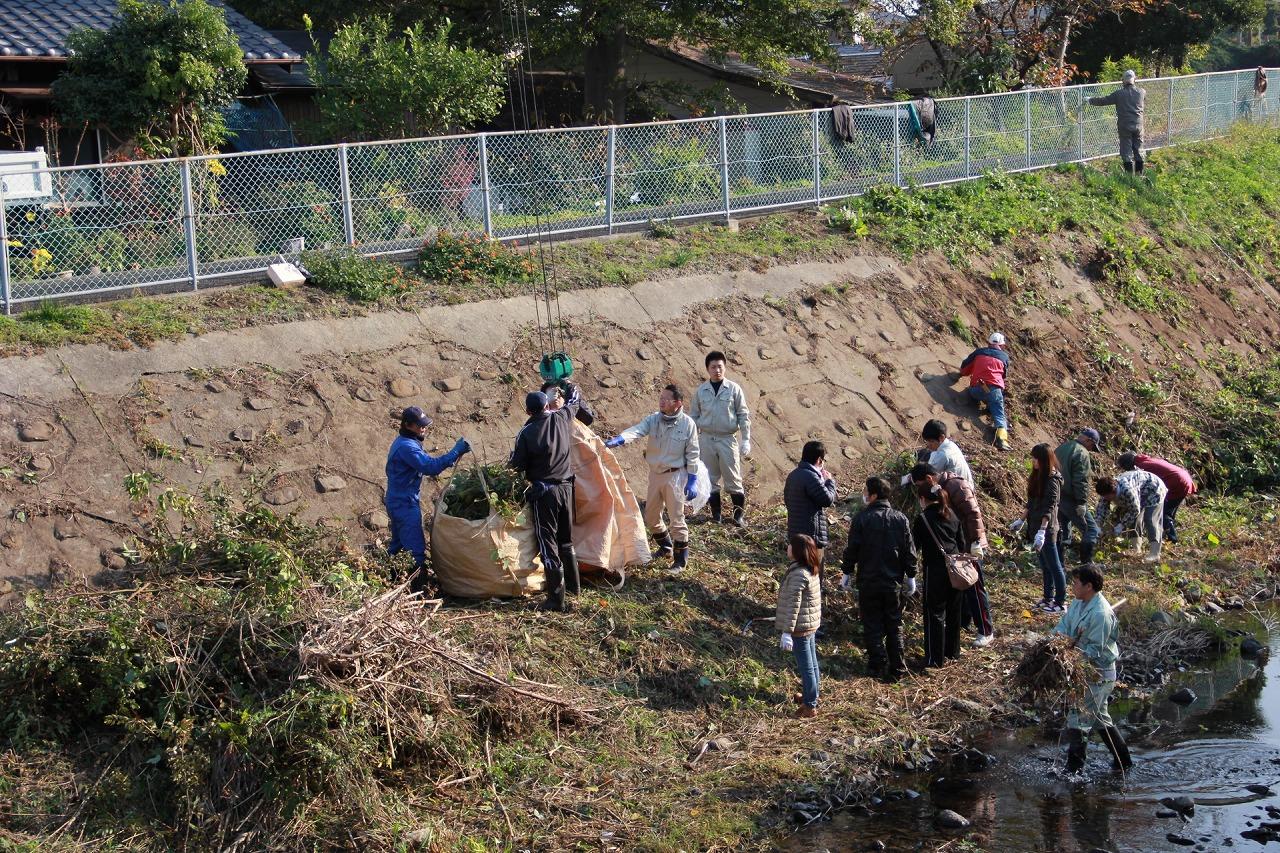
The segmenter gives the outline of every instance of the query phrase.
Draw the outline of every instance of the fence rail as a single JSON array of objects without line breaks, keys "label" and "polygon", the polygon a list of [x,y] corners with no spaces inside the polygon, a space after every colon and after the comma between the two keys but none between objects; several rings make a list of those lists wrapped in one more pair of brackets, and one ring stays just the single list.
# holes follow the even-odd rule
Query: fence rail
[{"label": "fence rail", "polygon": [[[860,194],[876,185],[933,185],[971,179],[989,171],[1021,171],[1115,154],[1114,110],[1088,107],[1087,98],[1112,90],[1111,83],[938,100],[935,136],[927,146],[916,137],[910,107],[900,102],[854,107],[850,142],[835,138],[830,109],[613,126],[469,135],[48,169],[37,174],[0,171],[0,299],[6,313],[23,304],[87,294],[188,287],[262,271],[280,255],[296,260],[302,248],[349,245],[366,254],[411,253],[435,232],[484,233],[505,241],[541,234],[562,237],[609,233],[655,220],[687,220],[814,205]],[[1146,145],[1151,148],[1214,138],[1242,119],[1275,123],[1280,115],[1280,70],[1269,70],[1266,95],[1255,95],[1253,70],[1139,81],[1146,90]]]}]

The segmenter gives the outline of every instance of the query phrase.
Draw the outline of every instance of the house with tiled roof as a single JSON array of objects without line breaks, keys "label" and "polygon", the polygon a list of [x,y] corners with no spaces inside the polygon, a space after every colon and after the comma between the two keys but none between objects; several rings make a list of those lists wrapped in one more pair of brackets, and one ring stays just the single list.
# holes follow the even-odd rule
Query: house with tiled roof
[{"label": "house with tiled roof", "polygon": [[[94,129],[89,135],[68,129],[52,130],[49,120],[53,113],[50,86],[66,66],[68,57],[67,38],[75,30],[85,28],[107,30],[118,17],[118,0],[0,0],[0,150],[45,148],[52,164],[75,165],[102,161],[110,142]],[[286,74],[304,61],[299,51],[219,0],[208,0],[225,13],[228,26],[237,36],[252,77],[255,69],[280,69]]]}]

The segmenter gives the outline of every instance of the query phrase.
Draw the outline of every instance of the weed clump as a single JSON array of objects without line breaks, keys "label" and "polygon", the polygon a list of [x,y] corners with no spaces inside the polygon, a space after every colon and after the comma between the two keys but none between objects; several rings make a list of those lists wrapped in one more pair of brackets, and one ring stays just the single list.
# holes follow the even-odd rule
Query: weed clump
[{"label": "weed clump", "polygon": [[444,511],[451,516],[468,520],[483,520],[489,517],[491,509],[509,520],[514,518],[522,508],[526,486],[523,476],[507,466],[493,463],[455,472],[444,496]]},{"label": "weed clump", "polygon": [[442,234],[425,243],[420,251],[418,271],[422,277],[430,281],[467,283],[482,281],[495,284],[505,284],[532,281],[535,269],[529,258],[508,246],[488,239],[466,235]]},{"label": "weed clump", "polygon": [[373,302],[410,289],[411,283],[398,265],[362,256],[352,249],[344,247],[339,249],[303,252],[302,263],[310,274],[309,283],[324,290],[339,294],[358,302]]}]

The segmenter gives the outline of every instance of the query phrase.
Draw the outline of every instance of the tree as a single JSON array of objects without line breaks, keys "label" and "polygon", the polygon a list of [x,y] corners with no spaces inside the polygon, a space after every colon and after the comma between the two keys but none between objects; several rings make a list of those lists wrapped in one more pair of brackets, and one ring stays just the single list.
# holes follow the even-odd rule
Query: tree
[{"label": "tree", "polygon": [[355,140],[402,138],[442,133],[490,120],[504,104],[504,58],[485,51],[451,44],[452,25],[446,20],[429,33],[421,21],[393,35],[390,17],[378,16],[342,25],[325,48],[318,46],[308,59],[309,70],[319,89],[315,100],[321,116],[321,132],[332,138]]},{"label": "tree", "polygon": [[1149,73],[1160,74],[1185,68],[1200,46],[1208,43],[1215,34],[1238,27],[1255,26],[1263,21],[1266,10],[1266,0],[1159,0],[1141,11],[1109,12],[1099,17],[1076,40],[1074,56],[1080,68],[1088,72],[1097,72],[1106,59],[1130,55],[1143,59]]},{"label": "tree", "polygon": [[238,40],[226,23],[224,12],[203,0],[192,0],[166,5],[136,0],[120,0],[119,18],[108,30],[78,29],[67,37],[70,54],[66,71],[53,84],[53,95],[60,114],[67,123],[99,125],[120,138],[132,138],[148,156],[182,156],[205,153],[217,147],[227,135],[222,112],[243,88],[247,74]]}]

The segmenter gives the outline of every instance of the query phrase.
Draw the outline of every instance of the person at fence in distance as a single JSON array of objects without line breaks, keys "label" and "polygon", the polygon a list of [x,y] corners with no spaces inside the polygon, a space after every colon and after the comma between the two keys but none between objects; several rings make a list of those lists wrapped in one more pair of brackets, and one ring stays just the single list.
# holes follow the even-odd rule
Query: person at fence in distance
[{"label": "person at fence in distance", "polygon": [[1102,593],[1104,579],[1101,571],[1092,565],[1078,568],[1073,572],[1072,585],[1073,601],[1054,629],[1054,633],[1067,637],[1096,668],[1100,680],[1088,686],[1081,702],[1069,712],[1067,723],[1068,748],[1066,769],[1070,774],[1083,770],[1088,738],[1095,731],[1101,732],[1104,743],[1112,755],[1115,769],[1128,770],[1133,764],[1127,745],[1109,715],[1108,701],[1116,682],[1116,663],[1118,659],[1118,623],[1111,606]]},{"label": "person at fence in distance", "polygon": [[960,375],[970,377],[971,384],[968,393],[971,398],[987,405],[995,426],[995,443],[998,450],[1006,451],[1010,449],[1008,441],[1008,424],[1005,407],[1006,374],[1009,361],[1006,338],[1001,332],[994,332],[989,336],[988,345],[974,350],[961,364]]},{"label": "person at fence in distance", "polygon": [[709,472],[711,491],[709,503],[712,521],[719,523],[722,519],[722,503],[721,490],[727,492],[733,504],[732,524],[743,528],[745,498],[741,472],[742,460],[751,453],[750,414],[742,387],[725,378],[726,358],[722,352],[712,351],[706,355],[705,364],[708,379],[697,388],[690,403],[689,413],[698,427],[701,457]]},{"label": "person at fence in distance", "polygon": [[1115,106],[1116,112],[1120,154],[1125,171],[1139,175],[1143,174],[1144,162],[1142,154],[1144,135],[1145,90],[1136,85],[1136,73],[1132,70],[1126,70],[1123,75],[1122,86],[1107,95],[1088,98],[1088,104],[1095,106]]},{"label": "person at fence in distance", "polygon": [[913,523],[913,537],[922,558],[924,585],[923,594],[925,667],[942,667],[946,662],[960,657],[960,620],[963,594],[951,584],[946,555],[960,554],[963,544],[963,536],[957,514],[952,510],[946,493],[940,486],[922,483],[916,487],[920,510]]},{"label": "person at fence in distance", "polygon": [[557,611],[565,610],[565,592],[576,595],[580,587],[577,563],[572,541],[573,477],[571,468],[572,428],[580,409],[580,397],[576,387],[566,382],[564,403],[553,411],[549,410],[547,395],[541,391],[528,393],[524,404],[528,419],[518,434],[509,464],[514,469],[524,473],[529,482],[526,494],[539,552],[545,572],[547,597],[539,609]]},{"label": "person at fence in distance", "polygon": [[1165,484],[1167,491],[1162,508],[1162,517],[1164,538],[1173,543],[1177,543],[1176,513],[1184,501],[1198,491],[1190,471],[1162,458],[1127,451],[1118,457],[1117,464],[1121,471],[1125,472],[1140,469],[1156,476]]},{"label": "person at fence in distance", "polygon": [[864,496],[865,507],[852,519],[843,558],[841,588],[846,590],[856,584],[867,654],[868,675],[884,677],[889,683],[899,680],[906,672],[903,656],[902,618],[903,608],[901,592],[914,596],[916,588],[917,559],[908,519],[890,504],[890,486],[878,476],[866,480]]},{"label": "person at fence in distance", "polygon": [[387,487],[384,503],[390,522],[391,537],[388,546],[388,554],[393,555],[403,550],[410,551],[414,561],[414,574],[410,582],[414,592],[424,589],[423,571],[426,559],[426,544],[420,502],[421,483],[424,475],[434,477],[455,464],[465,454],[471,451],[470,443],[460,437],[449,451],[438,457],[432,457],[423,450],[423,439],[432,421],[420,407],[412,406],[403,410],[399,426],[399,434],[390,446],[385,468]]},{"label": "person at fence in distance", "polygon": [[789,537],[787,549],[789,567],[780,585],[774,627],[780,634],[780,648],[785,651],[793,651],[802,685],[802,692],[794,697],[799,707],[795,716],[799,718],[811,718],[816,716],[819,696],[819,671],[815,641],[821,625],[822,602],[820,572],[821,568],[821,556],[812,538],[803,534],[796,534]]},{"label": "person at fence in distance", "polygon": [[[658,546],[657,557],[672,557],[671,572],[680,572],[687,566],[689,547],[688,531],[685,515],[685,503],[696,495],[697,471],[700,453],[698,428],[694,421],[683,409],[683,394],[675,384],[669,384],[660,393],[659,410],[606,442],[606,447],[614,448],[646,436],[648,441],[645,457],[650,470],[644,515],[646,523]],[[669,527],[663,520],[663,509],[668,515]]]}]

